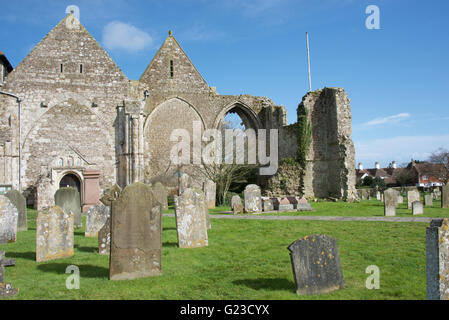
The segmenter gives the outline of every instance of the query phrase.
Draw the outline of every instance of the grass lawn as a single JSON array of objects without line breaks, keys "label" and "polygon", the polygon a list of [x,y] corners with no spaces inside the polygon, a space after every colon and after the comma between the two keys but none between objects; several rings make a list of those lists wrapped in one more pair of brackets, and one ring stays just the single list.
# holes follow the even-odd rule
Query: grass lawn
[{"label": "grass lawn", "polygon": [[[21,291],[15,299],[190,299],[194,300],[211,299],[240,299],[244,300],[273,299],[287,300],[310,299],[426,299],[425,252],[425,237],[426,223],[348,222],[293,221],[260,221],[212,219],[212,228],[209,232],[209,247],[194,249],[178,249],[175,219],[171,217],[164,217],[163,222],[162,276],[128,281],[108,281],[109,257],[97,254],[97,239],[85,238],[83,230],[75,230],[75,257],[42,263],[35,263],[35,228],[36,212],[29,209],[29,231],[18,233],[18,242],[0,246],[0,250],[5,250],[7,258],[16,258],[16,266],[6,268],[5,281]],[[326,295],[300,297],[296,295],[289,254],[287,247],[293,241],[304,236],[321,233],[338,238],[338,245],[346,288]],[[365,288],[366,275],[365,268],[376,264],[380,269],[380,290],[369,290]],[[68,275],[64,272],[69,265],[79,266],[81,279],[79,290],[67,290],[65,284]],[[344,203],[316,203],[325,211],[342,212]],[[370,202],[360,204],[359,213],[372,206],[373,214],[382,209]]]}]

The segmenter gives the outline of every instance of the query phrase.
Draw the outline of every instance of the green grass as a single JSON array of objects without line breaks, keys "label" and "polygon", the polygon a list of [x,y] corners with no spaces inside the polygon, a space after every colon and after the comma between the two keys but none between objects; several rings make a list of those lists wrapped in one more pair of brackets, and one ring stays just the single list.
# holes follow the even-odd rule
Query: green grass
[{"label": "green grass", "polygon": [[[75,231],[75,257],[42,263],[35,263],[35,226],[36,212],[29,209],[29,231],[19,233],[17,242],[0,246],[0,250],[5,250],[7,258],[16,258],[16,266],[6,268],[6,282],[21,290],[15,299],[191,299],[195,300],[210,299],[276,299],[287,300],[310,299],[426,299],[425,258],[425,223],[342,222],[294,221],[260,221],[212,219],[212,228],[209,232],[209,247],[193,249],[181,249],[177,247],[175,219],[171,217],[164,217],[163,222],[162,276],[128,281],[108,281],[109,257],[97,254],[97,239],[85,238],[81,229]],[[337,238],[343,273],[346,285],[344,289],[325,295],[300,297],[296,295],[289,254],[287,246],[295,240],[310,234],[325,234]],[[366,275],[365,270],[368,265],[378,265],[381,273],[379,290],[369,290],[365,288]],[[67,290],[65,284],[68,275],[64,273],[68,265],[77,265],[80,269],[80,290]],[[316,205],[334,207],[335,211],[342,210],[342,203],[321,203]],[[365,210],[362,204],[359,211]]]}]

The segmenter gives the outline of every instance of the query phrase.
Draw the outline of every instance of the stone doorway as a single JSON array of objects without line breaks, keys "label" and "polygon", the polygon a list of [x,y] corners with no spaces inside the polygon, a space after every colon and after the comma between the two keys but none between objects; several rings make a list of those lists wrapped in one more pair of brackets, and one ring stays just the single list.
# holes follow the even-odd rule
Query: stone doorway
[{"label": "stone doorway", "polygon": [[81,195],[81,184],[80,180],[76,175],[72,174],[66,174],[61,180],[59,186],[59,188],[71,187],[76,189]]}]

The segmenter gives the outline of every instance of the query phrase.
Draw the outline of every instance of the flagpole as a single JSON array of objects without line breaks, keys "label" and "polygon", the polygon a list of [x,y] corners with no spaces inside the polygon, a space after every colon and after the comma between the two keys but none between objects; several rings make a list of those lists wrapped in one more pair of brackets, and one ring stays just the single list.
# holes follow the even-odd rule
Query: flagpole
[{"label": "flagpole", "polygon": [[308,69],[308,74],[309,88],[309,92],[313,91],[312,90],[311,77],[310,58],[309,43],[309,39],[308,32],[306,32],[306,37],[307,51]]}]

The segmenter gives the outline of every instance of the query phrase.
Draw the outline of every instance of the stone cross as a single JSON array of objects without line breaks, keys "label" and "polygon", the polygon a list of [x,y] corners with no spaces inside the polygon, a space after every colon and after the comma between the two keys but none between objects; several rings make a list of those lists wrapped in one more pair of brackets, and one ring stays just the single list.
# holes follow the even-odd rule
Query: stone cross
[{"label": "stone cross", "polygon": [[157,276],[162,275],[162,206],[155,198],[149,185],[137,182],[126,187],[120,195],[118,199],[112,202],[111,221],[111,238],[110,257],[109,280],[130,280],[138,278]]},{"label": "stone cross", "polygon": [[426,267],[427,289],[427,300],[449,300],[449,223],[449,219],[433,219],[426,231]]},{"label": "stone cross", "polygon": [[344,286],[343,276],[340,264],[340,260],[337,245],[337,240],[331,237],[324,235],[312,235],[296,241],[291,244],[288,248],[290,252],[291,260],[296,287],[298,295],[313,295],[327,293],[340,289]]}]

